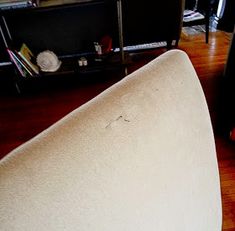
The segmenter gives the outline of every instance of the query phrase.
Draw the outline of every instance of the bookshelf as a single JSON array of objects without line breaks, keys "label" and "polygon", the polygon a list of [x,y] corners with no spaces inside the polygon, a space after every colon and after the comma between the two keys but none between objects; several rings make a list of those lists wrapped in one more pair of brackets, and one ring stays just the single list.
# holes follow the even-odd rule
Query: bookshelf
[{"label": "bookshelf", "polygon": [[[107,2],[100,0],[69,0],[65,1],[59,0],[51,0],[47,1],[40,1],[36,7],[8,9],[0,11],[1,17],[0,28],[3,50],[12,49],[19,51],[22,43],[26,43],[36,55],[43,51],[48,50],[55,52],[62,64],[58,71],[54,72],[44,72],[40,71],[39,75],[31,75],[31,77],[46,77],[55,75],[70,75],[72,76],[100,71],[104,71],[117,67],[122,67],[124,63],[121,59],[120,52],[114,52],[111,49],[108,54],[99,56],[98,62],[94,44],[94,42],[98,42],[105,35],[109,35],[114,38],[113,43],[114,48],[120,48],[119,44],[118,35],[117,6],[116,2]],[[22,76],[26,81],[27,78],[17,66],[15,60],[13,60],[12,54],[8,52],[0,61],[0,65],[9,65],[10,60],[15,67],[18,78],[22,83]],[[86,57],[88,61],[88,66],[79,68],[78,61],[80,57]]]},{"label": "bookshelf", "polygon": [[[37,6],[4,10],[0,10],[0,27],[1,31],[0,45],[0,49],[6,51],[2,58],[0,54],[0,67],[10,60],[5,48],[10,48],[18,51],[24,42],[36,56],[42,51],[49,50],[54,52],[62,63],[61,67],[58,71],[51,73],[44,73],[40,71],[38,77],[57,76],[67,74],[78,77],[87,73],[94,73],[100,71],[107,71],[116,68],[120,68],[125,69],[129,62],[128,53],[134,52],[134,50],[144,49],[152,46],[140,46],[138,45],[165,41],[164,46],[170,48],[173,40],[178,41],[180,36],[182,21],[183,0],[178,0],[169,6],[167,2],[156,3],[156,1],[152,0],[145,6],[138,4],[138,9],[135,8],[136,5],[134,0],[43,0],[35,2]],[[106,36],[110,36],[112,44],[109,52],[97,57],[97,53],[93,44],[101,41]],[[88,61],[88,66],[80,67],[77,61],[84,56]],[[169,22],[165,20],[161,20],[165,11],[172,12]],[[151,12],[146,19],[137,19],[136,15],[141,15],[142,11],[144,15],[149,11]],[[21,81],[19,70],[16,70],[17,76]],[[154,8],[159,9],[157,13],[150,11]],[[150,23],[154,30],[145,27]],[[125,49],[134,46],[134,49]],[[160,6],[156,8],[156,4]]]}]

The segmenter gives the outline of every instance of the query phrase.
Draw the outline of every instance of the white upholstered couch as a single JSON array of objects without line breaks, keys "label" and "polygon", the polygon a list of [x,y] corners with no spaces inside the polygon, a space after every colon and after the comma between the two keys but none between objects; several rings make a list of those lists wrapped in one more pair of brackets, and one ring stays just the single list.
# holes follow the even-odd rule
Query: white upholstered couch
[{"label": "white upholstered couch", "polygon": [[219,176],[212,128],[205,98],[196,73],[188,57],[183,51],[173,50],[165,53],[111,87],[89,102],[72,112],[43,132],[7,155],[0,163],[0,231],[57,231],[61,230],[98,231],[215,231],[221,230],[222,216]]}]

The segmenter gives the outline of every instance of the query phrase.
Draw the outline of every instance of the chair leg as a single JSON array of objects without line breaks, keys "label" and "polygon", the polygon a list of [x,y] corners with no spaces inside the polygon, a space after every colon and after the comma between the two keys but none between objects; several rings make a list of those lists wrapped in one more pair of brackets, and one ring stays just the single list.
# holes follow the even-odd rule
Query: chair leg
[{"label": "chair leg", "polygon": [[210,27],[206,28],[206,42],[208,45],[209,41],[209,28]]},{"label": "chair leg", "polygon": [[210,2],[211,1],[207,0],[206,12],[205,17],[206,35],[205,33],[206,43],[210,42],[209,41],[209,31],[210,17]]},{"label": "chair leg", "polygon": [[210,42],[209,41],[209,25],[210,21],[209,23],[210,18],[209,20],[209,13],[208,15],[206,14],[205,22],[206,20],[205,25],[206,29],[205,27],[206,32],[205,35],[206,43]]}]

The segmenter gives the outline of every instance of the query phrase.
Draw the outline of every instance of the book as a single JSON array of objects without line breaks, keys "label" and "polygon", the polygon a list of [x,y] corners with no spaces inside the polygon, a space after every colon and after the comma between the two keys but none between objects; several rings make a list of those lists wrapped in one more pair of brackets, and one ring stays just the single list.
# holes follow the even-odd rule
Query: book
[{"label": "book", "polygon": [[202,19],[206,18],[204,16],[204,15],[201,14],[201,13],[190,10],[185,10],[184,13],[183,18],[183,22],[188,22]]},{"label": "book", "polygon": [[19,51],[18,52],[19,55],[27,64],[36,74],[39,74],[39,67],[37,66],[35,61],[36,59],[33,53],[32,52],[25,43],[23,43]]},{"label": "book", "polygon": [[13,56],[17,61],[23,68],[31,77],[35,76],[36,74],[31,68],[19,55],[17,51],[13,50],[11,50]]},{"label": "book", "polygon": [[22,69],[24,74],[23,76],[26,77],[33,77],[37,76],[37,75],[25,61],[21,58],[16,50],[12,50],[8,48],[8,52],[10,55],[13,60],[14,58],[14,64],[20,66],[20,69]]},{"label": "book", "polygon": [[9,55],[10,59],[17,69],[21,75],[23,77],[27,77],[27,75],[26,71],[17,59],[15,59],[15,56],[14,56],[12,51],[8,48],[7,47],[7,52]]}]

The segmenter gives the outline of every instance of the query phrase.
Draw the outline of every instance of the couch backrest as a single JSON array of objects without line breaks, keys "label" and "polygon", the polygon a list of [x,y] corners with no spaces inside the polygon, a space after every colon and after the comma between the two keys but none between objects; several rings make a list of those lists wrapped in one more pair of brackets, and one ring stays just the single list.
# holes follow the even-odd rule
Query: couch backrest
[{"label": "couch backrest", "polygon": [[84,105],[69,114],[64,118],[31,140],[7,155],[0,163],[0,222],[1,230],[20,231],[54,231],[63,230],[70,231],[74,230],[87,231],[117,231],[124,230],[159,231],[174,230],[187,231],[210,230],[217,231],[221,230],[221,200],[218,169],[213,134],[206,101],[196,73],[187,55],[181,51],[174,50],[166,53],[147,64]]}]

